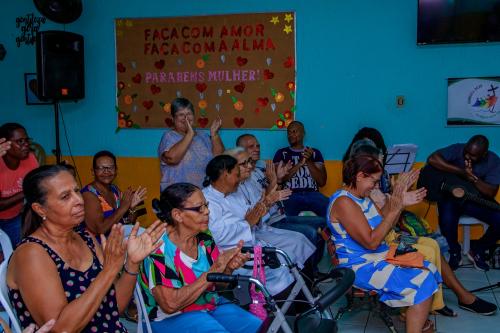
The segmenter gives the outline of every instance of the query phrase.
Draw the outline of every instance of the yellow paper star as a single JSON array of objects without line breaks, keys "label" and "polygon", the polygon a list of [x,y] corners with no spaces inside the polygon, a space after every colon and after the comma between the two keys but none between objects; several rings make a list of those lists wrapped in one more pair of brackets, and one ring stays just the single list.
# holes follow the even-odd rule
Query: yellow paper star
[{"label": "yellow paper star", "polygon": [[116,34],[118,37],[122,37],[123,35],[123,31],[122,30],[118,30],[117,29]]},{"label": "yellow paper star", "polygon": [[288,34],[292,32],[292,28],[291,25],[285,25],[285,28],[282,30],[287,34]]},{"label": "yellow paper star", "polygon": [[116,23],[117,26],[119,27],[123,26],[123,21],[121,20],[117,20]]},{"label": "yellow paper star", "polygon": [[284,20],[288,23],[290,23],[293,19],[293,18],[292,14],[285,14],[285,16]]},{"label": "yellow paper star", "polygon": [[133,22],[129,20],[126,20],[125,25],[128,27],[133,27]]},{"label": "yellow paper star", "polygon": [[279,23],[279,17],[277,16],[273,16],[271,20],[269,21],[275,25]]}]

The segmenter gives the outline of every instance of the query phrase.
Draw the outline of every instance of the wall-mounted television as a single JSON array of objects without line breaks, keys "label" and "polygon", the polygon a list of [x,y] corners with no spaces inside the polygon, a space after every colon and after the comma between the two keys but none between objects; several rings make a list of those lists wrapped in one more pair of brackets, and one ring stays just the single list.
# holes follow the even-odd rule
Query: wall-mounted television
[{"label": "wall-mounted television", "polygon": [[487,42],[500,41],[500,0],[418,0],[417,44],[465,43],[468,42]]}]

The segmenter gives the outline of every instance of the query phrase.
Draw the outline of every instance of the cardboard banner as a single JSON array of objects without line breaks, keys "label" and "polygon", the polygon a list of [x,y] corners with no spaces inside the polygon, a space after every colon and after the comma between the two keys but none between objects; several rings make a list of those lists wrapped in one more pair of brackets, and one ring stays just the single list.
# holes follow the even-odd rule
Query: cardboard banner
[{"label": "cardboard banner", "polygon": [[208,128],[212,120],[220,115],[223,119],[223,128],[240,128],[273,129],[283,128],[294,119],[295,107],[295,13],[277,13],[219,15],[191,17],[129,19],[115,19],[116,47],[117,89],[116,109],[118,117],[118,128],[150,128],[173,127],[173,121],[170,114],[170,102],[177,97],[185,97],[195,105],[195,125],[201,128]]}]

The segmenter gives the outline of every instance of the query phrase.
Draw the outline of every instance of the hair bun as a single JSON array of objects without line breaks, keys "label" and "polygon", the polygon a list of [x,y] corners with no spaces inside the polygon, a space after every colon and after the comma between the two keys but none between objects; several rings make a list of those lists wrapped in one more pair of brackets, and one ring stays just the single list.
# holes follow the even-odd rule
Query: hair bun
[{"label": "hair bun", "polygon": [[162,212],[160,201],[156,198],[152,200],[152,205],[153,211],[158,218],[163,221],[166,221],[166,216],[163,211]]}]

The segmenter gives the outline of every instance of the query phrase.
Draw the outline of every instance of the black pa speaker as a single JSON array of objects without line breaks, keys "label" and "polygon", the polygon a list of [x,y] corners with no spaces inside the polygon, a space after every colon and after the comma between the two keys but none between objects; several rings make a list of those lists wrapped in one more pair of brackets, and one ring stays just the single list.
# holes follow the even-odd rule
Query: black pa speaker
[{"label": "black pa speaker", "polygon": [[51,20],[58,23],[65,24],[71,23],[78,19],[82,12],[82,4],[81,0],[34,0],[34,3],[39,12],[46,17]]},{"label": "black pa speaker", "polygon": [[83,36],[74,33],[62,31],[45,31],[37,33],[36,44],[37,70],[38,94],[39,99],[46,101],[49,100],[53,101],[74,100],[83,99],[85,95],[84,72],[84,41]]}]

